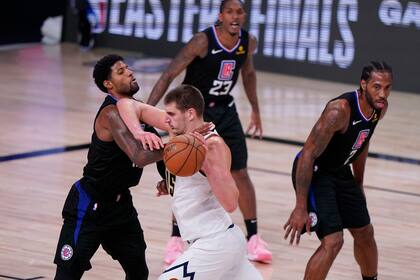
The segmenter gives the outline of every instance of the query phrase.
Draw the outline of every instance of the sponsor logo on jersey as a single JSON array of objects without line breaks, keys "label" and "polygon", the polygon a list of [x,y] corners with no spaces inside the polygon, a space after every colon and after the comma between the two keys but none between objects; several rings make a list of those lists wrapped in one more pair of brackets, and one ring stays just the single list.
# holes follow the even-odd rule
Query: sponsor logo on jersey
[{"label": "sponsor logo on jersey", "polygon": [[219,53],[223,51],[223,49],[217,49],[219,50],[213,49],[212,49],[211,53],[214,54],[215,54]]},{"label": "sponsor logo on jersey", "polygon": [[370,129],[366,129],[361,131],[360,131],[358,136],[354,144],[352,149],[355,150],[361,149],[360,148],[368,137],[370,132]]},{"label": "sponsor logo on jersey", "polygon": [[236,52],[236,55],[240,55],[245,53],[245,52],[244,48],[241,44]]},{"label": "sponsor logo on jersey", "polygon": [[73,248],[69,245],[65,244],[65,246],[64,244],[61,250],[61,258],[63,261],[67,261],[71,259],[73,255]]},{"label": "sponsor logo on jersey", "polygon": [[355,125],[361,122],[363,120],[356,120],[358,121],[354,120],[353,120],[352,124]]},{"label": "sponsor logo on jersey", "polygon": [[372,122],[373,123],[375,122],[378,121],[378,115],[375,111]]},{"label": "sponsor logo on jersey", "polygon": [[230,80],[232,79],[234,71],[236,65],[236,61],[234,60],[223,60],[221,63],[219,72],[218,77],[218,79],[223,81]]}]

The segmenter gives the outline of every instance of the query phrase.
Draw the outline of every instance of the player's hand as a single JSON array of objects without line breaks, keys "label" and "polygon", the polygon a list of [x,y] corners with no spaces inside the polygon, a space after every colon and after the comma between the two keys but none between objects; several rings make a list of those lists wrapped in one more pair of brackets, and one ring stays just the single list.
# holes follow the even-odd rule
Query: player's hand
[{"label": "player's hand", "polygon": [[139,130],[134,133],[133,135],[135,139],[142,143],[144,149],[153,151],[154,149],[158,150],[164,147],[162,140],[160,137],[153,133],[147,132],[139,129]]},{"label": "player's hand", "polygon": [[288,220],[285,224],[284,226],[284,230],[286,231],[284,238],[286,241],[289,237],[289,233],[290,235],[290,245],[294,245],[293,244],[296,239],[296,245],[298,245],[300,241],[301,231],[302,233],[303,226],[306,226],[306,233],[307,231],[310,235],[310,218],[307,212],[304,208],[301,208],[295,207],[290,216]]},{"label": "player's hand", "polygon": [[252,111],[251,113],[250,122],[246,131],[246,134],[250,134],[253,138],[256,136],[258,136],[261,140],[262,136],[262,124],[261,120],[260,115],[258,112]]},{"label": "player's hand", "polygon": [[156,196],[158,197],[162,195],[168,195],[168,190],[166,186],[166,181],[164,180],[162,180],[158,182],[156,188],[157,188],[157,192]]},{"label": "player's hand", "polygon": [[193,131],[193,132],[197,132],[203,135],[205,135],[212,131],[215,127],[215,125],[211,122],[205,122],[204,124],[194,130]]},{"label": "player's hand", "polygon": [[191,132],[187,134],[192,136],[202,144],[206,150],[208,149],[207,146],[204,136],[200,133],[195,131],[193,132]]}]

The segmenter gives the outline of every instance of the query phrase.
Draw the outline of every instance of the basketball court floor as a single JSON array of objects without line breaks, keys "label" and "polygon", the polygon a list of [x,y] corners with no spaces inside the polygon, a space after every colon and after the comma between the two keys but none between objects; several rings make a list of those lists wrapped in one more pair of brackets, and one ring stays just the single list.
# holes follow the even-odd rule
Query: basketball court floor
[{"label": "basketball court floor", "polygon": [[[147,64],[150,60],[142,58],[142,54],[103,49],[96,49],[87,53],[80,52],[77,45],[67,44],[48,46],[35,44],[0,50],[0,279],[53,279],[55,268],[53,260],[61,223],[61,210],[69,188],[82,174],[95,115],[105,95],[95,87],[91,77],[93,62],[105,54],[115,52]],[[315,235],[303,237],[299,246],[291,246],[284,239],[283,226],[293,208],[295,199],[290,176],[292,162],[327,101],[341,93],[356,89],[359,77],[354,77],[354,85],[328,82],[257,71],[259,101],[265,136],[263,140],[248,139],[249,159],[249,171],[256,188],[260,234],[268,243],[274,258],[272,265],[255,264],[266,279],[302,279],[307,261],[319,244]],[[414,280],[420,278],[420,136],[420,95],[393,91],[389,100],[390,106],[387,114],[377,127],[370,146],[371,157],[367,161],[365,180],[366,194],[379,251],[379,275],[381,280]],[[148,245],[147,256],[151,279],[156,279],[164,268],[163,261],[164,248],[171,231],[169,197],[156,197],[155,185],[159,178],[154,166],[147,166],[138,186],[131,189]],[[345,243],[327,278],[331,280],[361,279],[359,269],[353,257],[352,237],[345,231]],[[120,265],[100,248],[92,260],[93,269],[85,274],[84,279],[125,279]],[[246,129],[250,113],[250,107],[239,81],[234,93],[242,123]],[[142,88],[136,97],[145,100],[159,74],[139,71],[135,74]],[[233,215],[234,221],[244,230],[241,214],[238,209]],[[179,84],[183,78],[178,78],[171,86]]]}]

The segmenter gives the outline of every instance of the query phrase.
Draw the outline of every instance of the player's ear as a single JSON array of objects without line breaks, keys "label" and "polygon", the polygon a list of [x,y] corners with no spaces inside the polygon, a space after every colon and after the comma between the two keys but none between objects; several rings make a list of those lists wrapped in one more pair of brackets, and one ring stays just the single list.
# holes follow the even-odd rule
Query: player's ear
[{"label": "player's ear", "polygon": [[104,80],[103,83],[104,86],[108,89],[112,89],[112,82],[108,80]]},{"label": "player's ear", "polygon": [[196,119],[196,114],[197,116],[195,109],[191,108],[190,108],[187,110],[187,114],[188,120],[192,121],[195,117]]},{"label": "player's ear", "polygon": [[361,80],[360,85],[363,92],[366,92],[367,83],[366,80]]}]

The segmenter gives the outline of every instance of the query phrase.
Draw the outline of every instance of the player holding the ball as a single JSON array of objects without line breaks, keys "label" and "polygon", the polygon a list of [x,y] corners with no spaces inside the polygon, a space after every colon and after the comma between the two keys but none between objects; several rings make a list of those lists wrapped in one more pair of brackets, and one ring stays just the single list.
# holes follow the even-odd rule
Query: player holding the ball
[{"label": "player holding the ball", "polygon": [[[232,212],[238,207],[238,197],[239,193],[230,171],[231,161],[231,154],[228,147],[220,136],[215,132],[210,132],[206,135],[194,134],[206,147],[206,155],[199,172],[187,177],[176,176],[167,171],[166,181],[160,182],[158,186],[159,194],[172,194],[172,209],[178,222],[182,239],[191,245],[161,276],[159,280],[174,279],[181,279],[186,275],[192,275],[198,279],[263,279],[259,273],[248,260],[246,254],[246,239],[240,228],[234,225],[228,212]],[[199,90],[191,85],[180,85],[169,92],[164,98],[165,110],[167,114],[167,122],[173,134],[180,135],[192,132],[197,128],[203,125],[204,100]]]}]

